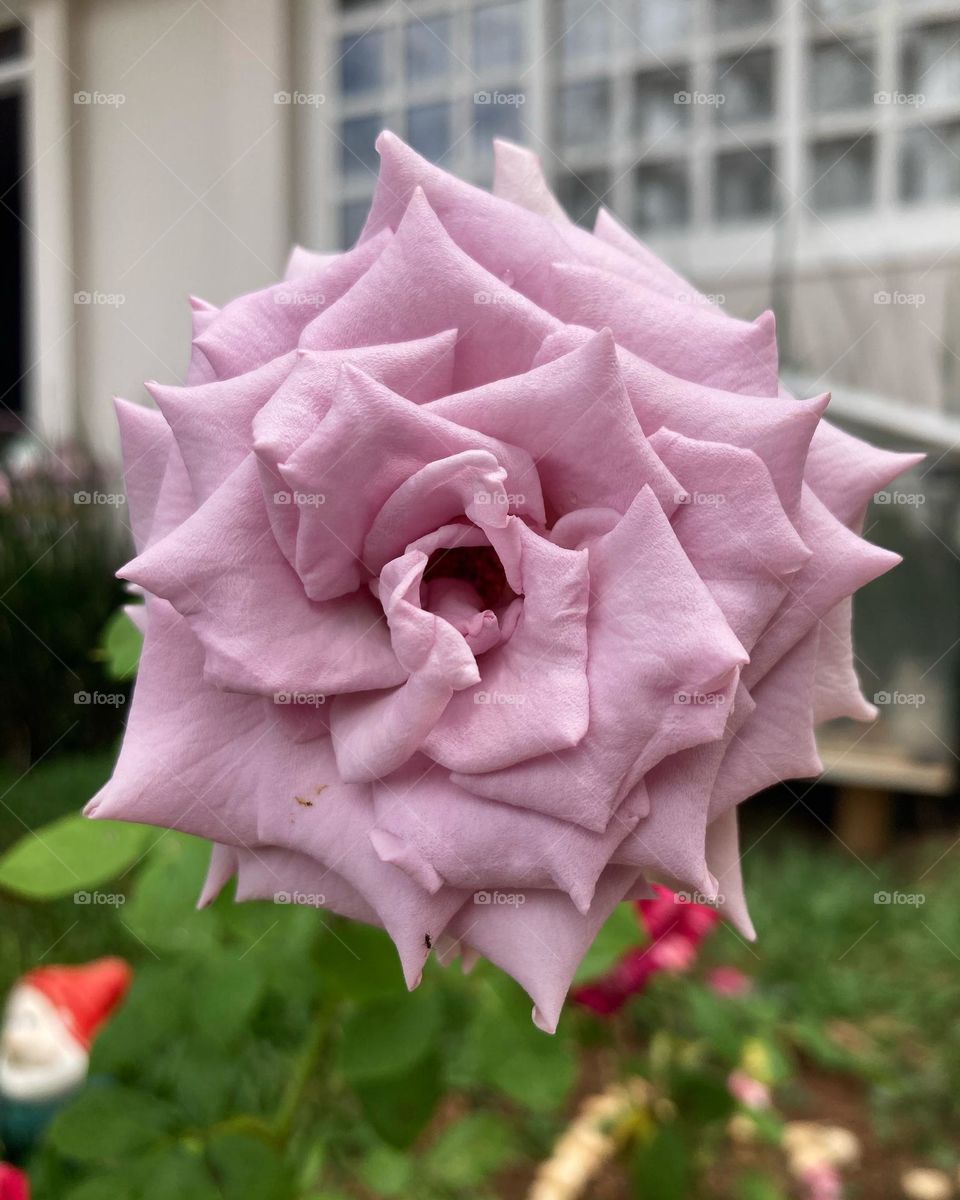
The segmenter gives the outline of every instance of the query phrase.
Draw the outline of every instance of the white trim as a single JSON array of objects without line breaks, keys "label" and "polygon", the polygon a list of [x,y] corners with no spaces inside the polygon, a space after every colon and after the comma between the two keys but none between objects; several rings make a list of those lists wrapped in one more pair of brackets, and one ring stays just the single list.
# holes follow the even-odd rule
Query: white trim
[{"label": "white trim", "polygon": [[24,416],[32,430],[53,446],[81,433],[77,383],[74,292],[71,166],[71,144],[73,75],[69,67],[69,33],[68,0],[34,0],[28,14],[31,72],[27,93],[28,121],[27,154],[27,257],[28,301],[27,402]]}]

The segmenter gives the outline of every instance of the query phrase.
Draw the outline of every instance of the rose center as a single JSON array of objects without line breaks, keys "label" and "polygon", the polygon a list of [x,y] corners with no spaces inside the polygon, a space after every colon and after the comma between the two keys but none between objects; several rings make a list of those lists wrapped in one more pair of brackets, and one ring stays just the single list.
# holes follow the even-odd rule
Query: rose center
[{"label": "rose center", "polygon": [[489,546],[464,546],[437,550],[430,555],[423,577],[425,583],[440,579],[456,579],[470,584],[476,591],[485,607],[496,611],[515,597],[507,582],[502,565],[494,549]]}]

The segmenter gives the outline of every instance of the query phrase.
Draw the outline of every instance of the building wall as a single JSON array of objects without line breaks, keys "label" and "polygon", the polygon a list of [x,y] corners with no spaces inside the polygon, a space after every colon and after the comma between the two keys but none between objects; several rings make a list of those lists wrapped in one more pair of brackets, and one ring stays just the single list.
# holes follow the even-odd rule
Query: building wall
[{"label": "building wall", "polygon": [[92,302],[76,305],[76,396],[82,432],[103,452],[116,448],[111,396],[143,399],[142,379],[180,380],[190,347],[190,292],[219,305],[239,293],[272,281],[282,269],[292,237],[292,187],[290,110],[272,100],[287,84],[290,36],[288,6],[282,0],[69,0],[70,87],[92,98],[73,107],[70,137],[75,292],[89,294]]}]

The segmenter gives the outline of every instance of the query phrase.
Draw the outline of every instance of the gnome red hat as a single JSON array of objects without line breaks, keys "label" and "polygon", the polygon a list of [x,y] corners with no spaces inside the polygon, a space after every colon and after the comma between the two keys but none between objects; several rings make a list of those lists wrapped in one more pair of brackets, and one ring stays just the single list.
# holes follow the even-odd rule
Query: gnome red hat
[{"label": "gnome red hat", "polygon": [[96,1032],[124,997],[132,979],[132,969],[125,961],[117,957],[105,957],[80,966],[55,966],[38,968],[23,976],[22,983],[43,994],[57,1009],[67,1029],[80,1045],[88,1050]]}]

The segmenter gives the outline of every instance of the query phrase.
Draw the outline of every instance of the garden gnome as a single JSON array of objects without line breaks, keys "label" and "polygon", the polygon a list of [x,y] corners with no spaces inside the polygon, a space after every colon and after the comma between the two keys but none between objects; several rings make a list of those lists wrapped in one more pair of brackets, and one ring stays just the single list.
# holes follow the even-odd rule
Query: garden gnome
[{"label": "garden gnome", "polygon": [[8,1150],[25,1152],[59,1106],[72,1096],[86,1080],[91,1044],[96,1033],[125,995],[133,975],[130,966],[121,959],[109,956],[81,966],[54,966],[37,968],[21,978],[10,992],[0,1033],[0,1136]]}]

